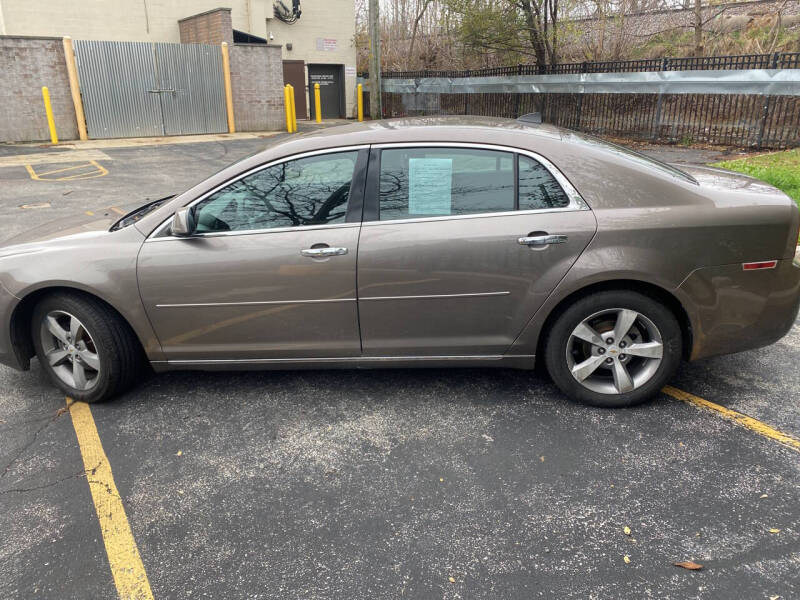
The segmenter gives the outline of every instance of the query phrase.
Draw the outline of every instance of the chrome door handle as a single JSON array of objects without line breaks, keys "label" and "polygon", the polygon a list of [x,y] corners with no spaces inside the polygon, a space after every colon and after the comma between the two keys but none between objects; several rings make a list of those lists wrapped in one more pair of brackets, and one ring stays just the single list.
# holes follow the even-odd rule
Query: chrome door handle
[{"label": "chrome door handle", "polygon": [[301,250],[301,255],[306,257],[317,258],[321,258],[340,255],[346,255],[348,252],[348,248],[342,247],[322,247],[318,248],[313,248]]},{"label": "chrome door handle", "polygon": [[537,247],[546,246],[551,244],[566,243],[568,240],[568,236],[564,235],[541,235],[543,236],[521,237],[516,241],[521,245]]}]

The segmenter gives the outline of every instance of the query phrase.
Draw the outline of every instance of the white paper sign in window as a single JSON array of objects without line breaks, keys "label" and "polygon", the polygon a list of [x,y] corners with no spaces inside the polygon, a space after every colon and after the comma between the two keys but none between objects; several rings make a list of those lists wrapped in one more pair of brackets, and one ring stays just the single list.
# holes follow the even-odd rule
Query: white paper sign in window
[{"label": "white paper sign in window", "polygon": [[453,161],[449,158],[409,158],[409,215],[451,215],[451,196]]}]

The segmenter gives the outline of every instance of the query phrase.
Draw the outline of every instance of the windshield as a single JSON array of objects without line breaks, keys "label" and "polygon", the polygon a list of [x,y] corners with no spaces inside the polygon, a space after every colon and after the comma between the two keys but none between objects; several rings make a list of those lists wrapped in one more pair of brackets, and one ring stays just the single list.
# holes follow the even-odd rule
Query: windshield
[{"label": "windshield", "polygon": [[158,208],[168,200],[174,197],[174,194],[151,202],[139,207],[128,213],[112,225],[109,231],[115,231],[126,227],[133,224],[145,216]]},{"label": "windshield", "polygon": [[565,142],[571,137],[584,144],[596,146],[600,147],[606,151],[621,155],[630,160],[633,160],[647,166],[694,184],[699,183],[691,175],[673,166],[626,147],[615,144],[587,134],[569,132],[564,135]]}]

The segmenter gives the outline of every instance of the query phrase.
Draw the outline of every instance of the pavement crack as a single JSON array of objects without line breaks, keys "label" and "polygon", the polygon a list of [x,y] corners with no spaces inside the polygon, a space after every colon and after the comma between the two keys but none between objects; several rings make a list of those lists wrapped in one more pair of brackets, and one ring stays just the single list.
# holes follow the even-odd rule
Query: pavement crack
[{"label": "pavement crack", "polygon": [[33,435],[20,449],[6,465],[4,465],[3,471],[0,475],[0,479],[4,478],[8,475],[12,468],[20,459],[25,453],[29,449],[36,443],[39,437],[47,428],[64,414],[68,412],[67,407],[61,407],[56,411],[54,415],[47,420],[44,424],[37,428]]},{"label": "pavement crack", "polygon": [[88,475],[91,472],[88,470],[82,470],[75,473],[56,480],[45,484],[24,488],[23,487],[17,488],[11,488],[3,490],[0,490],[0,495],[15,493],[23,493],[41,490],[56,486],[66,481]]},{"label": "pavement crack", "polygon": [[105,489],[105,492],[110,496],[112,496],[118,499],[124,503],[124,501],[122,497],[112,489],[111,485],[105,481],[101,480],[96,480],[87,478],[87,481],[91,487],[92,483]]}]

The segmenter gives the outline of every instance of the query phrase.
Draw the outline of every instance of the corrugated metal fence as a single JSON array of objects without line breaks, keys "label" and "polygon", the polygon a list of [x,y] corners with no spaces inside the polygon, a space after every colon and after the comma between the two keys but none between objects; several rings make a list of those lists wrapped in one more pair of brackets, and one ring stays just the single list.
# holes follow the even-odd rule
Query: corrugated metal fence
[{"label": "corrugated metal fence", "polygon": [[227,128],[221,53],[218,46],[195,44],[180,44],[133,42],[75,41],[76,60],[89,137],[96,138],[151,136],[226,132]]}]

